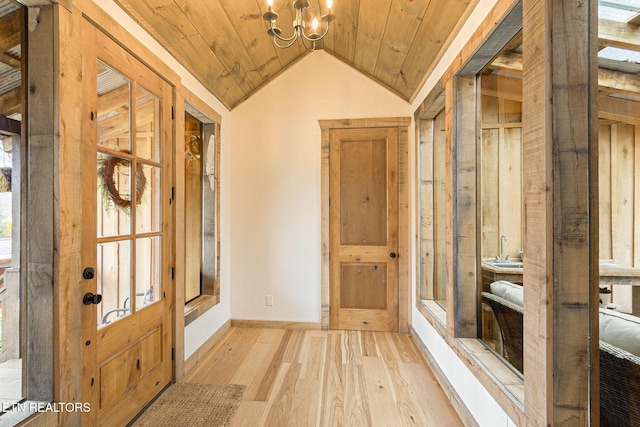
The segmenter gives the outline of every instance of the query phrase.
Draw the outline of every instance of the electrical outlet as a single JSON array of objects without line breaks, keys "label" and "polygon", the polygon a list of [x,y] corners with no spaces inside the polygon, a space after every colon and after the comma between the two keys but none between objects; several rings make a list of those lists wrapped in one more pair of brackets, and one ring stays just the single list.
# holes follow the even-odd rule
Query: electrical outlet
[{"label": "electrical outlet", "polygon": [[274,300],[272,295],[266,295],[266,306],[273,306],[274,304]]}]

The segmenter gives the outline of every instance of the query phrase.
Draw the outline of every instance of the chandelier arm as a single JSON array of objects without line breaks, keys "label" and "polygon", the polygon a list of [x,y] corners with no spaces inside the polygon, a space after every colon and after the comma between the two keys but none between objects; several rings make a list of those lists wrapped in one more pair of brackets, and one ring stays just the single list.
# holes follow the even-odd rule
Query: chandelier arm
[{"label": "chandelier arm", "polygon": [[291,39],[287,40],[283,39],[280,37],[277,38],[284,41],[289,41],[289,43],[284,45],[281,45],[277,43],[277,41],[276,37],[272,37],[273,43],[277,48],[284,49],[291,47],[296,41],[297,39],[297,37],[292,37]]},{"label": "chandelier arm", "polygon": [[[315,41],[311,40],[310,40],[306,37],[304,37],[304,33],[302,38],[301,38],[303,46],[309,52],[311,52],[315,50]],[[311,41],[311,48],[308,47],[306,41],[307,40]]]},{"label": "chandelier arm", "polygon": [[274,28],[274,23],[272,20],[270,23],[271,34],[275,41],[275,38],[279,39],[280,41],[287,42],[295,41],[297,39],[297,35],[295,31],[294,30],[294,34],[291,37],[287,38],[281,36],[276,33],[278,32],[273,31],[275,27]]},{"label": "chandelier arm", "polygon": [[321,40],[326,36],[329,30],[330,23],[328,21],[325,30],[321,35],[316,38],[312,38],[307,36],[304,32],[305,31],[301,31],[301,34],[304,40],[305,38],[307,41],[314,42]]}]

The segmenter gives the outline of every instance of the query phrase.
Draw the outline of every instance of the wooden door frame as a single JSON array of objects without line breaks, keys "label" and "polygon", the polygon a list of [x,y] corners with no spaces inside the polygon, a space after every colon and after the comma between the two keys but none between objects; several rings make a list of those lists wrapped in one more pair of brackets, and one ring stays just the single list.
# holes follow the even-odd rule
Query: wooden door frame
[{"label": "wooden door frame", "polygon": [[330,130],[337,129],[393,127],[398,128],[398,293],[399,333],[408,333],[410,313],[410,235],[409,231],[410,221],[409,199],[410,195],[409,170],[409,126],[411,122],[411,117],[391,117],[383,118],[319,120],[321,131],[321,326],[322,330],[330,330],[330,264],[329,260],[330,238],[330,211],[329,207],[330,185],[329,162],[330,148]]}]

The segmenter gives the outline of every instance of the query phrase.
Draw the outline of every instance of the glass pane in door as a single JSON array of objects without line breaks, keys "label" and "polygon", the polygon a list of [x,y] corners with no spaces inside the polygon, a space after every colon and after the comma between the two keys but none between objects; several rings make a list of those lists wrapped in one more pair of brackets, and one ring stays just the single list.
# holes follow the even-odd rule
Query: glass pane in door
[{"label": "glass pane in door", "polygon": [[132,168],[130,159],[121,157],[98,153],[97,186],[98,190],[97,201],[97,237],[102,237],[126,235],[131,233],[131,219],[130,215],[131,193],[131,182]]},{"label": "glass pane in door", "polygon": [[161,236],[153,236],[155,237],[140,238],[136,239],[136,309],[139,310],[161,299],[161,288],[160,284],[161,264]]},{"label": "glass pane in door", "polygon": [[130,100],[131,94],[131,87],[130,80],[98,60],[97,69],[97,90],[98,94],[97,109],[97,140],[98,146],[117,151],[125,151],[130,152],[131,148],[130,132],[131,116]]},{"label": "glass pane in door", "polygon": [[97,305],[98,319],[98,328],[103,327],[131,313],[131,295],[132,291],[131,268],[131,240],[125,240],[97,244],[97,293],[102,295],[102,302]]},{"label": "glass pane in door", "polygon": [[161,168],[150,165],[137,163],[136,170],[136,192],[138,202],[136,208],[136,229],[137,233],[159,232],[161,228],[160,195],[161,187]]},{"label": "glass pane in door", "polygon": [[139,85],[136,85],[136,143],[135,152],[138,157],[158,162],[161,160],[160,153],[160,101],[158,97],[152,94]]}]

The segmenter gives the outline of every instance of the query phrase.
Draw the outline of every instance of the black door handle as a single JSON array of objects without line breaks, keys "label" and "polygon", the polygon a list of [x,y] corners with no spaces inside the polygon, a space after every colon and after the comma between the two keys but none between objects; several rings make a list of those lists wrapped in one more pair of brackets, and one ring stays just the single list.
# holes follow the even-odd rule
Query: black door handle
[{"label": "black door handle", "polygon": [[394,252],[391,252],[390,255],[391,258],[396,258],[397,256],[398,255]]},{"label": "black door handle", "polygon": [[87,292],[83,297],[83,305],[99,304],[102,300],[102,295],[100,294],[94,294],[90,292]]},{"label": "black door handle", "polygon": [[84,279],[89,280],[93,279],[95,276],[95,272],[93,268],[92,267],[88,267],[84,269],[82,274]]}]

